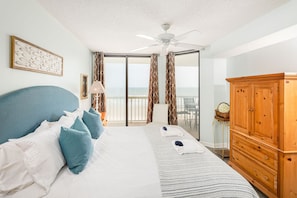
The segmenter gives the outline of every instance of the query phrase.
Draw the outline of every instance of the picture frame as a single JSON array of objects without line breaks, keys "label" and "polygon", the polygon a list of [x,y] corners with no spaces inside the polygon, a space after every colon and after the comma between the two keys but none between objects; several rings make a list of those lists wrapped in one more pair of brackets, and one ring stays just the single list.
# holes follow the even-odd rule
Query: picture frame
[{"label": "picture frame", "polygon": [[59,76],[63,76],[63,57],[60,56],[38,46],[22,39],[15,36],[10,36],[11,40],[11,68],[41,73]]},{"label": "picture frame", "polygon": [[88,75],[82,74],[81,73],[80,82],[80,98],[83,99],[87,99],[88,97]]}]

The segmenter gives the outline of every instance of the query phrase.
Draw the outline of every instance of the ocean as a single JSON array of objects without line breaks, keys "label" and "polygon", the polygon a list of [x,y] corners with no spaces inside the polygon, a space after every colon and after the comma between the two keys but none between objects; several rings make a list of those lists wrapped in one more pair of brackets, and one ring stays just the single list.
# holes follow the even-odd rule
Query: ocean
[{"label": "ocean", "polygon": [[[176,91],[176,95],[180,97],[183,96],[198,96],[198,87],[194,87],[196,88],[177,88]],[[123,88],[106,88],[105,91],[106,97],[124,97],[125,95],[125,89]],[[148,94],[148,88],[129,88],[128,93],[129,96],[145,96],[145,98]]]}]

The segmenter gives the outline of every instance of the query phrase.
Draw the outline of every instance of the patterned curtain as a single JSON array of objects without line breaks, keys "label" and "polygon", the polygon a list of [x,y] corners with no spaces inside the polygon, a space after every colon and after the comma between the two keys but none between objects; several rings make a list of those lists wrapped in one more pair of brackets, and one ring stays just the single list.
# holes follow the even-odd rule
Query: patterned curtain
[{"label": "patterned curtain", "polygon": [[155,104],[159,103],[159,97],[158,78],[158,58],[156,54],[154,54],[151,56],[150,67],[150,74],[149,87],[148,100],[147,119],[147,123],[152,122],[153,106]]},{"label": "patterned curtain", "polygon": [[[94,55],[94,60],[93,77],[93,81],[97,81],[95,80],[101,81],[102,84],[104,88],[105,87],[104,76],[104,53],[102,52],[95,52]],[[106,112],[106,100],[104,92],[103,94],[99,94],[98,103],[98,111],[101,112]],[[96,97],[95,93],[92,97],[92,107],[95,108],[96,106]]]},{"label": "patterned curtain", "polygon": [[165,99],[165,103],[168,104],[168,109],[169,113],[168,118],[169,119],[168,122],[170,125],[177,125],[177,118],[176,99],[176,93],[175,74],[175,56],[173,52],[169,52],[168,56],[167,54],[166,69],[166,88]]}]

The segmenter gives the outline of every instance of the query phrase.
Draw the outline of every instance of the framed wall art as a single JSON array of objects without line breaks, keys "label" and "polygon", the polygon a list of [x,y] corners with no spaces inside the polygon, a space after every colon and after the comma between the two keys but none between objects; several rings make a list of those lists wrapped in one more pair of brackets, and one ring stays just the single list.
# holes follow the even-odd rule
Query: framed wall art
[{"label": "framed wall art", "polygon": [[88,76],[84,74],[81,74],[80,90],[80,98],[83,99],[87,99],[88,97]]},{"label": "framed wall art", "polygon": [[63,74],[63,59],[62,57],[29,42],[15,36],[11,36],[11,68],[24,70],[42,73],[60,76],[64,75]]}]

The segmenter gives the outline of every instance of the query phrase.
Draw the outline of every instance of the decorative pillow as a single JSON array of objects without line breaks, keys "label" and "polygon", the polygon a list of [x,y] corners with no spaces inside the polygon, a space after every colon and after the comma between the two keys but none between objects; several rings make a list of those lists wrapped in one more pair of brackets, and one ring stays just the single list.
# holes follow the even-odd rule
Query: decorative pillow
[{"label": "decorative pillow", "polygon": [[36,183],[42,187],[47,193],[50,187],[50,186],[55,179],[60,169],[64,166],[65,162],[63,155],[60,148],[57,134],[49,129],[41,133],[38,133],[32,137],[24,139],[19,141],[15,141],[15,143],[24,153],[24,162],[27,169],[34,181]]},{"label": "decorative pillow", "polygon": [[16,146],[14,142],[7,142],[5,143],[0,145],[0,197],[4,196],[8,193],[11,193],[22,189],[30,185],[34,182],[27,169],[25,165],[23,160],[24,156],[23,151],[17,146]]},{"label": "decorative pillow", "polygon": [[100,113],[95,110],[95,109],[91,107],[89,110],[89,112],[95,114],[100,115]]},{"label": "decorative pillow", "polygon": [[92,113],[84,111],[83,118],[82,118],[84,123],[85,123],[91,133],[92,138],[95,139],[99,138],[99,137],[104,130],[104,128],[99,114]]},{"label": "decorative pillow", "polygon": [[74,123],[71,127],[71,128],[79,131],[83,131],[89,133],[90,135],[90,132],[88,128],[84,123],[81,118],[77,117]]},{"label": "decorative pillow", "polygon": [[61,131],[59,141],[63,154],[66,160],[68,166],[71,172],[75,174],[79,174],[85,167],[93,151],[93,145],[91,140],[91,136],[88,132],[84,131],[80,131],[75,129],[69,128],[61,127]]}]

